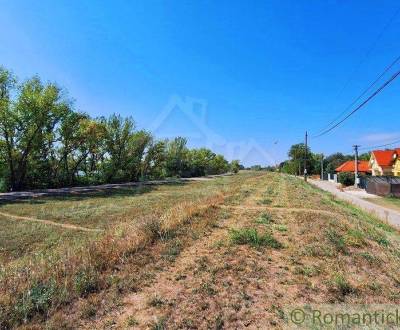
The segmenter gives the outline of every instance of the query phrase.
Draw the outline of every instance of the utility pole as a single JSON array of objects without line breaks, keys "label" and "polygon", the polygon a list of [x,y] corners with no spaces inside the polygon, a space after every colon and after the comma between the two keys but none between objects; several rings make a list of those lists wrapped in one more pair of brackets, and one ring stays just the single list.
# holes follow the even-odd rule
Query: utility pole
[{"label": "utility pole", "polygon": [[304,164],[304,179],[306,183],[307,181],[307,152],[308,136],[307,132],[306,130],[305,137],[305,147]]},{"label": "utility pole", "polygon": [[353,145],[353,146],[355,153],[355,183],[354,185],[357,189],[358,185],[358,148],[361,146],[357,145]]},{"label": "utility pole", "polygon": [[323,162],[324,156],[325,155],[321,154],[321,180],[324,180],[324,175]]}]

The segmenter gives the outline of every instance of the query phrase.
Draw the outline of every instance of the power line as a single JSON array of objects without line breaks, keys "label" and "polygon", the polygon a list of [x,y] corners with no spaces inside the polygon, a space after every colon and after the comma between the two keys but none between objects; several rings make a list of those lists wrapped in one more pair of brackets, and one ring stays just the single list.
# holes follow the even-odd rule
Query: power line
[{"label": "power line", "polygon": [[360,148],[360,150],[368,150],[380,148],[392,145],[399,143],[400,143],[400,139],[398,140],[396,140],[392,142],[386,144],[373,146],[369,146]]},{"label": "power line", "polygon": [[400,70],[399,70],[388,80],[382,85],[373,93],[363,102],[345,117],[340,121],[330,128],[315,136],[313,137],[316,138],[320,137],[328,133],[337,127],[341,124],[356,112],[359,110],[378,94],[394,80],[400,75]]},{"label": "power line", "polygon": [[[322,129],[318,132],[320,132],[324,130],[339,119],[344,114],[353,106],[381,79],[399,60],[400,62],[400,56],[398,56],[391,64],[387,66],[384,70],[367,88],[350,104],[336,117]],[[318,136],[313,136],[316,137]]]},{"label": "power line", "polygon": [[359,69],[363,63],[367,60],[386,31],[391,25],[397,16],[400,12],[400,6],[383,28],[371,45],[363,57],[356,66],[347,80],[340,91],[339,92],[336,97],[339,97],[347,87],[349,84],[353,79],[355,74]]}]

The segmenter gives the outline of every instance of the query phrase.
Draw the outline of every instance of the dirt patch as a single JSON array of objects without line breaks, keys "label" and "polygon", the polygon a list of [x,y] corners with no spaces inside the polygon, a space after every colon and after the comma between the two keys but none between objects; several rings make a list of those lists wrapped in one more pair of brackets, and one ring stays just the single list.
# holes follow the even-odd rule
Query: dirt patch
[{"label": "dirt patch", "polygon": [[87,228],[70,224],[60,223],[49,220],[33,218],[31,217],[19,216],[7,213],[1,212],[0,211],[0,216],[2,216],[12,220],[16,220],[27,221],[35,222],[47,225],[55,226],[63,228],[72,230],[76,230],[88,232],[101,232],[104,230],[98,229]]}]

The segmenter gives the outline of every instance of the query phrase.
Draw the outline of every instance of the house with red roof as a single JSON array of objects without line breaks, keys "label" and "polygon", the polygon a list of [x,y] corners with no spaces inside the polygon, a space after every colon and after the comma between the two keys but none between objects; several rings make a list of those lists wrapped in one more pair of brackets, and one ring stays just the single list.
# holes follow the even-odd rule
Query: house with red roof
[{"label": "house with red roof", "polygon": [[[355,160],[349,160],[351,161],[347,161],[334,170],[338,173],[349,172],[354,173],[355,171]],[[371,174],[371,170],[369,166],[369,161],[359,160],[358,163],[358,173],[369,174]]]},{"label": "house with red roof", "polygon": [[393,150],[375,150],[371,152],[371,157],[369,163],[370,168],[371,167],[373,177],[374,176],[387,176],[400,175],[400,170],[398,162],[398,158],[400,155],[400,148],[397,148]]},{"label": "house with red roof", "polygon": [[395,151],[394,160],[393,171],[393,175],[396,176],[400,176],[400,148],[396,148]]}]

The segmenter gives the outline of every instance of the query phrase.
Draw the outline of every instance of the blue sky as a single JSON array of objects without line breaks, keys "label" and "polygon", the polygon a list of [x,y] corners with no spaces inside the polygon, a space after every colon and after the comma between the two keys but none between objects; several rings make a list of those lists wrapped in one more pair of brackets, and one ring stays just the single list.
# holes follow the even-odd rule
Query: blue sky
[{"label": "blue sky", "polygon": [[[154,129],[158,136],[186,134],[192,146],[209,145],[229,158],[242,155],[245,164],[276,162],[285,158],[289,145],[302,141],[305,130],[315,133],[339,113],[391,62],[399,55],[400,15],[381,33],[400,6],[398,1],[141,1],[0,1],[0,63],[23,79],[38,73],[44,80],[55,81],[67,89],[75,101],[75,107],[94,116],[107,115],[114,112],[133,116],[139,128]],[[351,144],[374,145],[400,138],[400,78],[337,130],[319,139],[309,141],[313,150],[327,154],[337,151],[351,152]],[[203,109],[194,109],[195,118],[188,119],[183,110],[172,113],[171,100],[185,100]]]}]

